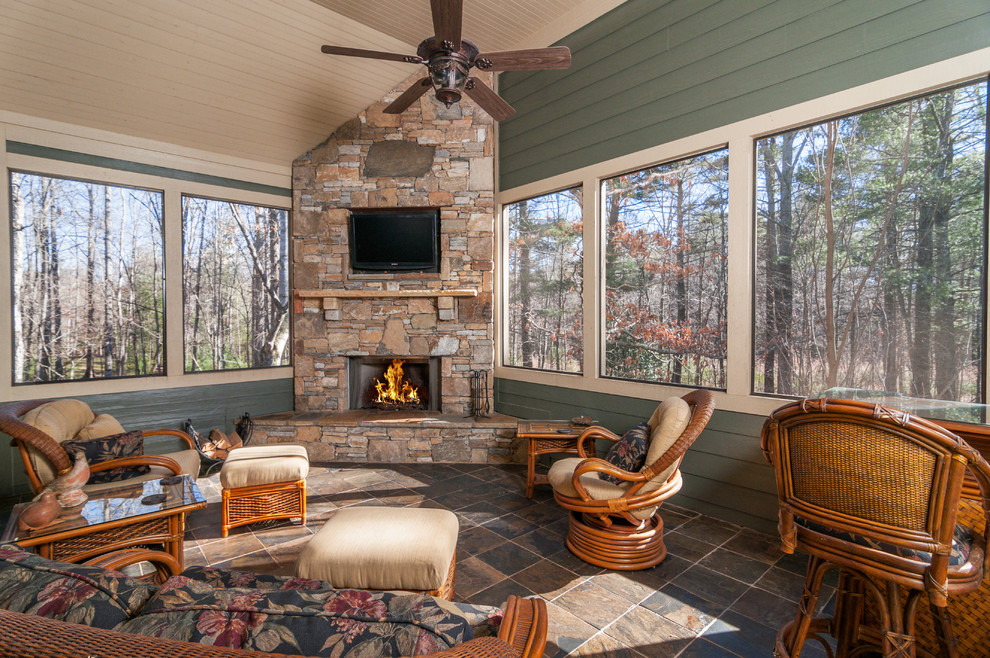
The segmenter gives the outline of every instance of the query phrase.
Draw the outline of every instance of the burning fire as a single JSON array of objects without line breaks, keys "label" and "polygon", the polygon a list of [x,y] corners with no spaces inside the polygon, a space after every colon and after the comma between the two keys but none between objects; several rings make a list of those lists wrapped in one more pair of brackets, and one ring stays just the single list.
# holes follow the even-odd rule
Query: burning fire
[{"label": "burning fire", "polygon": [[393,359],[392,363],[384,374],[385,380],[384,382],[376,378],[374,379],[377,396],[374,402],[381,405],[390,406],[397,406],[419,404],[420,400],[418,390],[407,381],[404,381],[404,374],[402,366],[406,361],[399,359]]}]

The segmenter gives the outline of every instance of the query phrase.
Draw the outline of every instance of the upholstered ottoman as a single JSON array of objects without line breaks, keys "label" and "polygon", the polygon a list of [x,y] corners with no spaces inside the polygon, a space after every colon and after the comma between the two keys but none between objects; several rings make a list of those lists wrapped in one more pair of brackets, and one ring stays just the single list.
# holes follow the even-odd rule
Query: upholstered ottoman
[{"label": "upholstered ottoman", "polygon": [[309,461],[305,447],[293,444],[274,444],[261,446],[245,446],[231,451],[221,468],[220,481],[222,488],[222,518],[221,535],[226,538],[230,528],[258,521],[298,517],[305,524],[306,511],[305,479],[308,473]]},{"label": "upholstered ottoman", "polygon": [[351,507],[338,510],[312,538],[302,552],[295,567],[297,576],[329,582],[336,588],[419,591],[450,600],[454,592],[455,553],[459,526],[457,517],[449,510],[421,508]]}]

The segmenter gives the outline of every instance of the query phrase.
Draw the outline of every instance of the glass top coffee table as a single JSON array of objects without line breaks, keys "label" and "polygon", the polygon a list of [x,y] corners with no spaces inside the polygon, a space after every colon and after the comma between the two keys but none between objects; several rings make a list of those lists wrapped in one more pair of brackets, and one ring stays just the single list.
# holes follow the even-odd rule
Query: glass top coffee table
[{"label": "glass top coffee table", "polygon": [[18,516],[29,503],[15,505],[2,537],[2,542],[15,542],[23,548],[32,548],[43,557],[66,562],[83,562],[116,550],[148,545],[159,545],[177,560],[181,571],[183,560],[183,539],[186,513],[206,507],[207,502],[190,475],[182,475],[111,488],[88,494],[89,498],[84,504],[63,510],[52,524],[36,530],[18,530]]}]

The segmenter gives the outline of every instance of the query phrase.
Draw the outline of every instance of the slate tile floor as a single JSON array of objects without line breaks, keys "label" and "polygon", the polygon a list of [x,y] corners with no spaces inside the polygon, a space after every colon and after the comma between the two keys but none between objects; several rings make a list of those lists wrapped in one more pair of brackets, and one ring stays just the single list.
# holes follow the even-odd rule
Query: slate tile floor
[{"label": "slate tile floor", "polygon": [[[220,488],[217,475],[197,481],[210,505],[187,518],[186,566],[206,564],[267,573],[292,574],[297,556],[311,536],[337,508],[356,505],[422,506],[452,509],[459,517],[461,529],[457,549],[456,598],[475,603],[501,605],[509,594],[543,597],[547,602],[549,621],[546,656],[594,658],[770,656],[777,628],[791,619],[802,589],[805,559],[780,553],[777,538],[667,504],[662,507],[668,556],[657,568],[637,572],[617,572],[589,565],[570,553],[563,542],[567,529],[567,514],[555,504],[548,488],[538,488],[533,500],[523,497],[524,467],[450,464],[361,465],[353,464],[313,464],[307,482],[308,525],[272,522],[237,528],[226,539],[220,538]],[[818,647],[809,643],[803,656],[824,656]]]}]

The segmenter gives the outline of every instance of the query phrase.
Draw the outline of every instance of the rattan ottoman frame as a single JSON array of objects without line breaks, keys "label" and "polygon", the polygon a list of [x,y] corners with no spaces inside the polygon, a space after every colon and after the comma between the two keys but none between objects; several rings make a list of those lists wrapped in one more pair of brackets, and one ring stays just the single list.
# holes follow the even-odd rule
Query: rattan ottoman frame
[{"label": "rattan ottoman frame", "polygon": [[227,537],[229,530],[235,527],[261,521],[283,519],[299,518],[304,526],[306,522],[306,492],[305,479],[291,482],[282,482],[237,488],[223,488],[222,493],[222,517],[221,536]]}]

